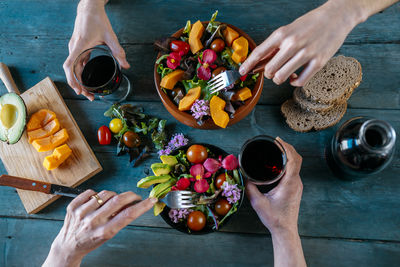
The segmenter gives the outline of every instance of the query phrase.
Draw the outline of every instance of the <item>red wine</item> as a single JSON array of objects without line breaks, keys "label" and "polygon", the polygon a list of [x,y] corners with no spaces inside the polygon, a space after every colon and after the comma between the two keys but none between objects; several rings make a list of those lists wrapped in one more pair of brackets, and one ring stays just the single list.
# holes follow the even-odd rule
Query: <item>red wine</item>
[{"label": "red wine", "polygon": [[95,88],[90,92],[101,94],[110,94],[118,88],[121,82],[122,74],[117,64],[111,56],[103,55],[92,58],[88,61],[84,68],[82,72],[82,81],[83,85],[90,88]]},{"label": "red wine", "polygon": [[241,155],[241,167],[247,175],[251,178],[255,180],[262,181],[268,181],[273,180],[278,177],[281,173],[284,167],[284,162],[283,153],[279,147],[274,142],[267,140],[262,139],[258,139],[250,142],[246,145]]}]

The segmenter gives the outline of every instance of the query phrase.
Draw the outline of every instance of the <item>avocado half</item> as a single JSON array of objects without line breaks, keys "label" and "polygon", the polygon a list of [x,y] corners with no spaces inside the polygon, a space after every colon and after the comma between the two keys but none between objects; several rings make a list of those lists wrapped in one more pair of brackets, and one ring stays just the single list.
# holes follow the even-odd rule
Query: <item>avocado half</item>
[{"label": "avocado half", "polygon": [[20,96],[15,93],[7,93],[0,97],[0,140],[8,143],[9,144],[13,144],[17,143],[20,139],[26,126],[27,112],[25,104],[23,100]]}]

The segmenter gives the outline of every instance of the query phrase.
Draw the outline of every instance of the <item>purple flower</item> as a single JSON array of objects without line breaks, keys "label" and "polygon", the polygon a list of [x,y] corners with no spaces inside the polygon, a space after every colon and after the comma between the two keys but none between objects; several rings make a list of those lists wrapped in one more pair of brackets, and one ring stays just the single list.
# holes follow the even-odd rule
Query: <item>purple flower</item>
[{"label": "purple flower", "polygon": [[233,204],[239,201],[241,197],[241,189],[238,188],[237,184],[234,184],[232,185],[225,181],[222,186],[223,189],[222,196],[225,196],[230,204]]},{"label": "purple flower", "polygon": [[188,139],[181,133],[177,134],[175,134],[171,139],[168,144],[168,148],[169,147],[173,150],[181,147],[187,145],[188,141]]},{"label": "purple flower", "polygon": [[207,116],[211,114],[210,113],[209,102],[205,100],[199,100],[197,99],[194,103],[191,108],[192,116],[197,120],[201,120],[203,116]]},{"label": "purple flower", "polygon": [[169,216],[172,221],[172,222],[177,223],[183,220],[187,219],[188,215],[194,210],[188,209],[171,209],[169,213]]},{"label": "purple flower", "polygon": [[181,133],[180,133],[172,136],[171,140],[169,142],[164,148],[157,153],[161,156],[162,155],[167,155],[171,154],[172,151],[177,149],[188,144],[188,139]]}]

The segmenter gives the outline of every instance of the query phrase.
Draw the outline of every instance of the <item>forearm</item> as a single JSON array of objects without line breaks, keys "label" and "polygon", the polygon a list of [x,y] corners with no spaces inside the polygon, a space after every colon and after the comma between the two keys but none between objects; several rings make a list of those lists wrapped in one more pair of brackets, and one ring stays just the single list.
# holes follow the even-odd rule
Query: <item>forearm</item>
[{"label": "forearm", "polygon": [[350,12],[349,16],[353,16],[357,23],[357,24],[363,22],[373,15],[385,9],[390,6],[399,1],[400,0],[329,0],[325,5],[337,6],[341,10],[345,10]]},{"label": "forearm", "polygon": [[300,238],[298,234],[297,229],[291,230],[283,230],[276,233],[272,233],[272,237],[274,256],[274,267],[302,267],[306,266],[306,264],[303,252]]}]

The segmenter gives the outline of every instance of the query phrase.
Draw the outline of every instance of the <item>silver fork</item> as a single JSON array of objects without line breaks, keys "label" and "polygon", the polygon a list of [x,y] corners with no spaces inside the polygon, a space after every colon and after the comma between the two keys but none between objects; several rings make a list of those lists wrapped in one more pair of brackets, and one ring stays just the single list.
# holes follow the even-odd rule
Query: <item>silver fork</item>
[{"label": "silver fork", "polygon": [[170,191],[163,199],[159,199],[159,201],[163,202],[169,207],[172,209],[183,209],[195,207],[196,193],[189,191]]},{"label": "silver fork", "polygon": [[[208,86],[211,94],[213,94],[235,83],[241,76],[238,70],[228,70],[219,74],[215,77],[212,79],[208,81]],[[249,72],[250,75],[255,74],[264,70],[265,66],[271,58],[272,57],[267,57],[269,58],[264,59],[257,64],[253,69],[251,72]]]}]

